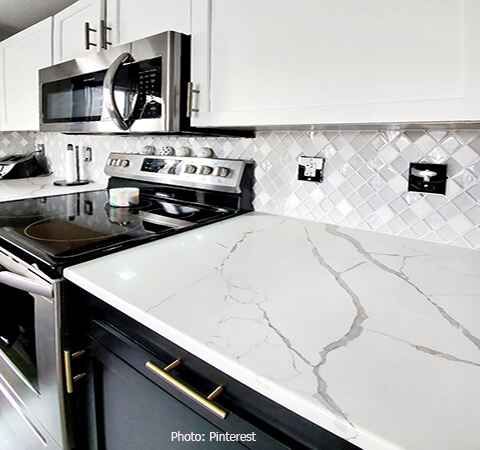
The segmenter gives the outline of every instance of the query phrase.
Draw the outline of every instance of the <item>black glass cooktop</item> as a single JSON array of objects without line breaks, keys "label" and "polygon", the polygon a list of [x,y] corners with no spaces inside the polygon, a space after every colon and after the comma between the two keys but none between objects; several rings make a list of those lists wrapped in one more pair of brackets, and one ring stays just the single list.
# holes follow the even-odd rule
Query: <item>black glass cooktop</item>
[{"label": "black glass cooktop", "polygon": [[0,239],[38,258],[43,262],[53,267],[69,265],[113,251],[152,240],[227,217],[235,214],[235,210],[227,208],[211,206],[193,200],[201,200],[197,198],[187,201],[183,201],[170,194],[165,194],[146,190],[142,191],[140,205],[128,208],[116,208],[108,205],[108,190],[0,203]]}]

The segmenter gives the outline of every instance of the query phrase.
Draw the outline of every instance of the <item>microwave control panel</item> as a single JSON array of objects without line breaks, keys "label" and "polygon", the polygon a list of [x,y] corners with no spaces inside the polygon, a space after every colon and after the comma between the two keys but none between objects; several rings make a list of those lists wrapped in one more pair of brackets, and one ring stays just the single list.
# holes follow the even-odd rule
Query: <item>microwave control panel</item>
[{"label": "microwave control panel", "polygon": [[154,118],[159,118],[162,116],[161,77],[161,68],[158,66],[151,66],[144,68],[140,66],[138,76],[139,106],[138,117],[143,119]]}]

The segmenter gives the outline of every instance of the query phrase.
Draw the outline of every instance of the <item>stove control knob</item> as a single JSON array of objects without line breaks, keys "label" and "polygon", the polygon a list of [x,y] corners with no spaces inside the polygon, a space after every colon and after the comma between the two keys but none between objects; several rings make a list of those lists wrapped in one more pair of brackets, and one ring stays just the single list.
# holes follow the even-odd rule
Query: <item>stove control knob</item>
[{"label": "stove control knob", "polygon": [[122,160],[121,162],[121,166],[124,168],[126,168],[130,165],[130,161],[128,160]]},{"label": "stove control knob", "polygon": [[197,169],[197,167],[196,166],[192,164],[187,164],[184,169],[184,173],[191,174],[192,174],[196,173]]},{"label": "stove control knob", "polygon": [[219,177],[228,177],[231,172],[231,171],[229,168],[225,167],[216,167],[214,174],[215,175]]},{"label": "stove control knob", "polygon": [[213,170],[213,168],[209,166],[201,166],[200,170],[200,174],[203,175],[208,175],[212,174]]}]

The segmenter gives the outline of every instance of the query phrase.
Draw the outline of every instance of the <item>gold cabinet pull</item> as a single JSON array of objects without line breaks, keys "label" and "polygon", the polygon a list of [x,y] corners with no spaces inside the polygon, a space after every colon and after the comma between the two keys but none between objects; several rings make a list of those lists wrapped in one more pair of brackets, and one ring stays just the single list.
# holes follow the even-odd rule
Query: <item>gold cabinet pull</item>
[{"label": "gold cabinet pull", "polygon": [[78,358],[82,356],[86,353],[84,349],[76,352],[72,354],[70,351],[64,351],[65,380],[66,384],[66,390],[68,394],[73,394],[74,390],[74,383],[80,380],[86,376],[86,373],[82,373],[73,377],[72,370],[72,360]]},{"label": "gold cabinet pull", "polygon": [[207,400],[213,401],[216,398],[223,392],[223,386],[219,386],[207,396]]},{"label": "gold cabinet pull", "polygon": [[145,363],[145,367],[184,394],[220,418],[225,419],[228,413],[213,403],[212,400],[219,396],[223,390],[222,386],[218,387],[206,398],[201,395],[175,378],[170,374],[168,372],[180,364],[181,360],[178,359],[163,369],[154,364],[153,362],[149,361]]}]

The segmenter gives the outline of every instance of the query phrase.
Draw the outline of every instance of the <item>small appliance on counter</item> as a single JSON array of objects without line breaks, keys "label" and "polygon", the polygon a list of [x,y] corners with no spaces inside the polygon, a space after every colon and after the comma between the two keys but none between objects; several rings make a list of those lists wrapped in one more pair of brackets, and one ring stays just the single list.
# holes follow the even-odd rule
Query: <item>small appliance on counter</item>
[{"label": "small appliance on counter", "polygon": [[49,174],[48,168],[37,157],[36,153],[31,153],[29,154],[14,154],[0,159],[0,180],[5,179],[17,179],[33,177]]}]

